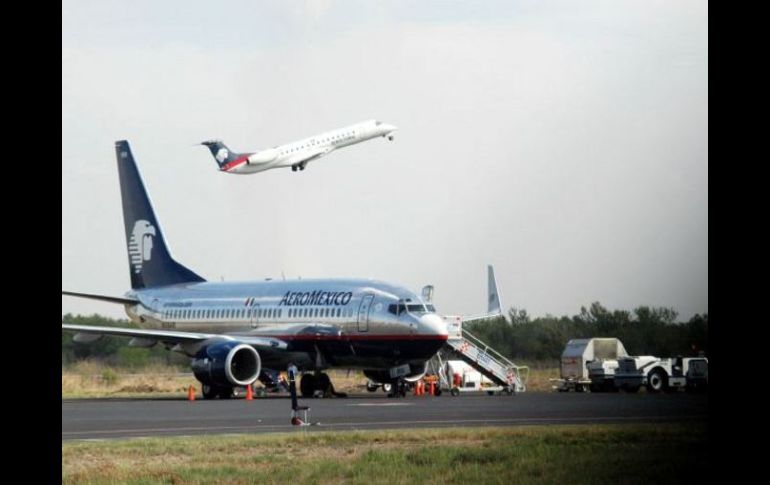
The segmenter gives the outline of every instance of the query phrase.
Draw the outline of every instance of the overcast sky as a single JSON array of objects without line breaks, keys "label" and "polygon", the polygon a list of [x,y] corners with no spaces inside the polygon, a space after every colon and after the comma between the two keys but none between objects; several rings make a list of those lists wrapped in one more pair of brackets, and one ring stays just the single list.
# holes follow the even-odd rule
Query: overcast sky
[{"label": "overcast sky", "polygon": [[[232,281],[280,277],[373,277],[419,291],[424,284],[434,284],[437,309],[444,314],[470,314],[485,311],[486,263],[495,265],[504,305],[527,309],[531,315],[572,315],[595,300],[612,309],[648,305],[674,307],[683,319],[708,311],[708,13],[707,1],[396,1],[92,2],[64,0],[62,10],[62,289],[122,296],[130,285],[114,148],[115,140],[129,140],[173,257],[208,279]],[[285,169],[244,176],[219,173],[208,150],[193,143],[219,137],[236,152],[266,148],[371,118],[399,126],[394,142],[378,139],[337,151],[297,174]],[[62,312],[124,316],[123,307],[63,296]]]}]

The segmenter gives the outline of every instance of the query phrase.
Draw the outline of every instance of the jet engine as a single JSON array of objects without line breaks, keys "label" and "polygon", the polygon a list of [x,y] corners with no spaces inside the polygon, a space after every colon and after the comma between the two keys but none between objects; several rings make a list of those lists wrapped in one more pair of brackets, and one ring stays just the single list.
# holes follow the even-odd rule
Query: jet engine
[{"label": "jet engine", "polygon": [[211,386],[247,386],[256,380],[260,373],[261,367],[261,360],[259,355],[253,347],[236,341],[219,341],[211,344],[201,349],[195,356],[192,362],[192,369],[195,376],[201,383]]},{"label": "jet engine", "polygon": [[248,163],[264,163],[272,161],[279,155],[279,151],[275,148],[271,148],[257,152],[253,154],[248,157]]}]

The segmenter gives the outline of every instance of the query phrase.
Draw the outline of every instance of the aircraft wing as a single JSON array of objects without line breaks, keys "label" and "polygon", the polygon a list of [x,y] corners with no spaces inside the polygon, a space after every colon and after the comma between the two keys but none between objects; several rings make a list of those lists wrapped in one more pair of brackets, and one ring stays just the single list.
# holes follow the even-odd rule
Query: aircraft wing
[{"label": "aircraft wing", "polygon": [[488,289],[487,294],[488,306],[488,310],[486,314],[472,316],[462,317],[462,322],[464,323],[503,316],[502,307],[499,296],[499,291],[492,265],[488,265]]},{"label": "aircraft wing", "polygon": [[502,316],[502,313],[490,313],[492,314],[487,314],[471,316],[462,316],[462,322],[464,323],[482,320],[487,319],[496,318]]},{"label": "aircraft wing", "polygon": [[104,295],[91,294],[74,292],[66,291],[62,290],[62,295],[79,297],[121,304],[135,304],[140,303],[139,300],[130,298],[123,297],[119,297]]},{"label": "aircraft wing", "polygon": [[62,324],[62,330],[75,331],[79,334],[102,335],[110,335],[142,339],[184,344],[199,343],[210,339],[235,340],[259,348],[275,350],[283,350],[287,349],[287,343],[281,339],[270,337],[258,337],[246,335],[237,335],[217,334],[163,330],[129,328],[66,324]]},{"label": "aircraft wing", "polygon": [[334,147],[327,146],[325,147],[319,147],[314,150],[298,154],[297,156],[291,159],[289,163],[293,164],[305,162],[306,163],[319,158],[329,153],[335,149]]}]

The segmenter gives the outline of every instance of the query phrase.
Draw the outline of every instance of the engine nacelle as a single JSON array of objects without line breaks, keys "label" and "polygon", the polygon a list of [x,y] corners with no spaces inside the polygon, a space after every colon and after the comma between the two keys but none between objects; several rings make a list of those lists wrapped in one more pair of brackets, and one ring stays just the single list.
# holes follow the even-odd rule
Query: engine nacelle
[{"label": "engine nacelle", "polygon": [[260,163],[264,163],[272,161],[278,156],[279,152],[276,148],[272,148],[257,152],[253,154],[248,157],[248,162],[257,164]]},{"label": "engine nacelle", "polygon": [[195,376],[201,383],[213,386],[246,386],[254,382],[260,374],[261,368],[261,360],[259,355],[253,347],[236,341],[223,341],[216,342],[201,349],[195,356],[192,362],[192,369]]},{"label": "engine nacelle", "polygon": [[[417,365],[415,364],[410,364],[410,373],[404,376],[403,379],[408,382],[413,383],[423,378],[427,370],[427,361],[422,364]],[[365,370],[364,375],[375,383],[390,383],[392,380],[388,370]]]}]

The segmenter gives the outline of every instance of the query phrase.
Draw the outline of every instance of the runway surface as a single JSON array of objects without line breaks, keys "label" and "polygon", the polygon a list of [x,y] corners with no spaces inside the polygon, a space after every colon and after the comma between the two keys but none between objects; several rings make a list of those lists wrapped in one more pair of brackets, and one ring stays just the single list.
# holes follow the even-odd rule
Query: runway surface
[{"label": "runway surface", "polygon": [[410,397],[390,400],[381,393],[329,399],[300,399],[300,405],[310,406],[309,420],[319,425],[299,427],[290,425],[290,399],[283,397],[255,398],[254,402],[241,399],[188,402],[184,399],[130,399],[62,400],[62,440],[87,439],[106,439],[157,436],[276,432],[369,429],[404,429],[461,426],[506,426],[568,424],[673,422],[702,421],[708,419],[708,396],[680,393],[673,394],[575,393],[524,393],[512,396],[462,395],[455,398],[446,394],[439,397]]}]

